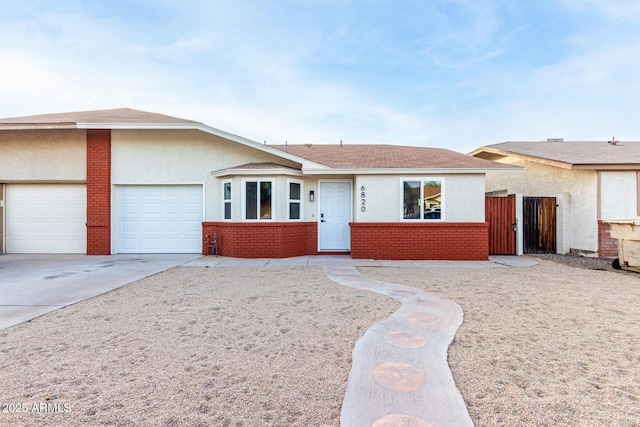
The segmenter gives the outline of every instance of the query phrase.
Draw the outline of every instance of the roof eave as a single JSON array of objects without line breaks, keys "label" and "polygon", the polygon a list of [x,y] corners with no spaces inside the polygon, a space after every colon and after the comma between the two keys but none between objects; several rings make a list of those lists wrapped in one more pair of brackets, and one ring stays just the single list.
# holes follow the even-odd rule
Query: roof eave
[{"label": "roof eave", "polygon": [[630,164],[574,164],[572,168],[574,170],[583,170],[606,171],[636,171],[640,169],[640,164],[636,163],[634,164],[628,163]]},{"label": "roof eave", "polygon": [[305,169],[303,167],[302,173],[305,175],[431,175],[470,174],[484,174],[492,172],[522,172],[524,168],[517,166],[512,167],[496,168],[334,168],[329,170]]},{"label": "roof eave", "polygon": [[212,171],[211,175],[217,178],[231,177],[236,176],[273,176],[278,175],[291,176],[295,176],[299,177],[303,175],[301,171],[290,169],[275,168],[269,169],[239,169],[235,168],[233,169],[227,169],[216,171]]},{"label": "roof eave", "polygon": [[492,154],[499,155],[506,157],[512,157],[530,161],[536,163],[538,163],[561,168],[566,169],[575,169],[574,164],[557,160],[554,160],[540,157],[526,154],[503,150],[487,147],[482,147],[468,154],[471,156],[481,158],[483,158],[476,155],[484,152]]},{"label": "roof eave", "polygon": [[41,123],[43,124],[32,123],[0,124],[0,130],[47,130],[70,129],[78,129],[77,124],[68,122],[70,123]]}]

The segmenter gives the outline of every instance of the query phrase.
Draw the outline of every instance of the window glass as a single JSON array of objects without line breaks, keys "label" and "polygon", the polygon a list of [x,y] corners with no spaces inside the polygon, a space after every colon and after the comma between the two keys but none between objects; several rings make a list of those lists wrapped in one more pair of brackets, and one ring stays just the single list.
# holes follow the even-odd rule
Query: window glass
[{"label": "window glass", "polygon": [[290,197],[289,195],[290,200],[300,200],[300,196],[301,186],[299,183],[295,183],[291,182],[289,185],[290,193]]},{"label": "window glass", "polygon": [[231,198],[231,182],[227,182],[225,183],[224,184],[224,199],[226,200],[230,200]]},{"label": "window glass", "polygon": [[407,181],[403,181],[403,218],[406,220],[437,220],[442,219],[442,181],[438,179],[424,179],[426,180]]},{"label": "window glass", "polygon": [[289,219],[293,220],[297,220],[301,219],[301,183],[289,182]]},{"label": "window glass", "polygon": [[296,219],[294,220],[300,219],[300,203],[297,203],[291,202],[289,206],[289,219]]},{"label": "window glass", "polygon": [[229,220],[231,219],[231,182],[225,182],[224,185],[224,219]]},{"label": "window glass", "polygon": [[424,208],[423,215],[424,219],[441,219],[441,202],[442,198],[441,189],[441,182],[435,180],[433,181],[425,181],[423,184],[423,204]]},{"label": "window glass", "polygon": [[421,195],[420,192],[420,181],[404,181],[404,202],[403,215],[404,219],[420,219],[420,207],[419,203]]},{"label": "window glass", "polygon": [[245,196],[246,202],[246,219],[258,219],[257,215],[258,187],[258,182],[246,182],[246,192]]},{"label": "window glass", "polygon": [[271,182],[260,182],[260,219],[272,219],[272,205],[271,198],[272,200],[271,187]]}]

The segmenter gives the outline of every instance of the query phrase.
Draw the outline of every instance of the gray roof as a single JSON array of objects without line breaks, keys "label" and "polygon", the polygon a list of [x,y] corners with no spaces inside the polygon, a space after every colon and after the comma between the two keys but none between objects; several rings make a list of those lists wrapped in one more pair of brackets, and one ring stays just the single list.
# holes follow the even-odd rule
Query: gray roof
[{"label": "gray roof", "polygon": [[337,169],[405,169],[409,168],[424,169],[432,168],[451,169],[514,169],[511,166],[472,157],[446,149],[422,147],[379,144],[329,145],[303,144],[305,145],[274,145],[273,147],[288,153]]},{"label": "gray roof", "polygon": [[614,169],[638,169],[640,165],[640,142],[618,141],[611,142],[607,141],[591,141],[587,142],[571,141],[540,141],[538,142],[507,142],[481,147],[474,151],[470,155],[490,160],[498,160],[504,157],[517,157],[561,167],[573,169],[589,169],[593,170]]},{"label": "gray roof", "polygon": [[0,119],[0,129],[5,128],[24,127],[75,127],[79,124],[162,124],[166,125],[173,124],[185,124],[196,125],[200,124],[199,122],[168,116],[166,115],[125,108],[114,109],[48,114]]}]

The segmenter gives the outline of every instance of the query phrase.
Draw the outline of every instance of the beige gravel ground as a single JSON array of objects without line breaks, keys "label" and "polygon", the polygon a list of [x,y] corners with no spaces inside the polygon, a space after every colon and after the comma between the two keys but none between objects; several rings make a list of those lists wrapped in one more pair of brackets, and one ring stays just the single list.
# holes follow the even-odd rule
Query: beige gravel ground
[{"label": "beige gravel ground", "polygon": [[487,270],[360,268],[369,277],[420,288],[455,301],[464,309],[464,320],[449,351],[449,361],[454,377],[476,426],[640,426],[640,275],[623,275],[611,272],[576,268],[541,260],[539,265],[527,268],[504,268]]},{"label": "beige gravel ground", "polygon": [[[325,277],[320,267],[279,268],[275,267],[221,268],[182,267],[139,281],[124,288],[0,332],[0,410],[19,406],[25,413],[0,412],[0,425],[31,426],[45,425],[254,426],[282,426],[337,425],[354,343],[368,327],[397,309],[397,303],[389,298],[335,285]],[[365,275],[381,280],[418,287],[456,301],[465,310],[465,320],[450,350],[450,365],[476,426],[640,426],[640,276],[574,268],[541,260],[539,266],[524,268],[461,269],[439,268],[360,268]]]},{"label": "beige gravel ground", "polygon": [[[285,426],[338,425],[354,343],[371,324],[385,318],[398,308],[398,304],[389,298],[340,286],[327,279],[320,267],[292,268],[189,268],[173,269],[97,298],[57,311],[28,323],[0,332],[0,404],[22,404],[27,413],[0,413],[0,426],[64,425],[69,426]],[[37,413],[48,404],[59,404],[60,413]]]}]

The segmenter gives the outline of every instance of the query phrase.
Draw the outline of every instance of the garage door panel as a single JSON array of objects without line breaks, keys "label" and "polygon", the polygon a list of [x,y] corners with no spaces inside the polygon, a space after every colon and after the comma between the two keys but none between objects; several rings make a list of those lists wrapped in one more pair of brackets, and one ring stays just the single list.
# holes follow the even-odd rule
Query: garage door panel
[{"label": "garage door panel", "polygon": [[6,186],[7,196],[6,200],[7,230],[7,253],[86,253],[86,185],[63,184],[58,185],[42,184],[15,184]]},{"label": "garage door panel", "polygon": [[169,185],[167,186],[119,186],[116,191],[117,233],[116,239],[118,252],[123,253],[199,253],[201,249],[202,199],[202,185]]}]

